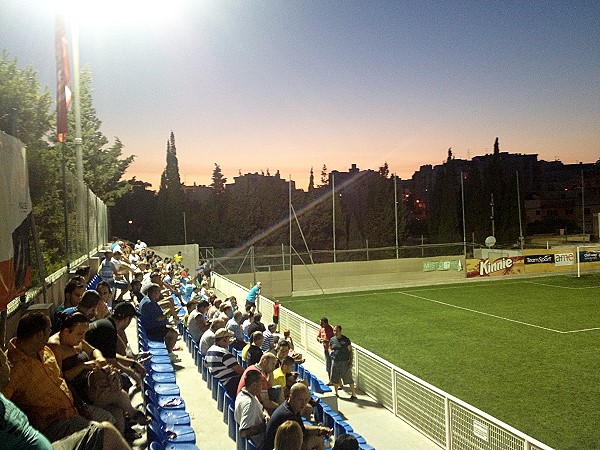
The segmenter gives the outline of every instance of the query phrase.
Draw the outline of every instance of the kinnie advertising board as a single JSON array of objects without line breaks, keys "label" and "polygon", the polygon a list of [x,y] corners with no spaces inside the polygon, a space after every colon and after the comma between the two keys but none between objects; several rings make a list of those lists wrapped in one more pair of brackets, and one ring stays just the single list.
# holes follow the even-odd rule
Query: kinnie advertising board
[{"label": "kinnie advertising board", "polygon": [[467,278],[494,276],[502,276],[520,274],[524,273],[524,256],[518,256],[516,257],[504,257],[496,258],[474,259],[467,260]]}]

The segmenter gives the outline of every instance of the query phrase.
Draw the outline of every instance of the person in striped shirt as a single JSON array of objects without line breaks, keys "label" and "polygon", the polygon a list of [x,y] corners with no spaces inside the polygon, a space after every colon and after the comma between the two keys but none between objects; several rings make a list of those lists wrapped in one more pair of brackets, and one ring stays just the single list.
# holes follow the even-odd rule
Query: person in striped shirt
[{"label": "person in striped shirt", "polygon": [[237,362],[236,358],[229,352],[228,348],[233,337],[233,333],[225,328],[220,328],[215,333],[215,343],[208,349],[205,359],[205,363],[212,375],[218,379],[224,386],[227,392],[233,400],[236,398],[238,385],[242,374],[244,370]]}]

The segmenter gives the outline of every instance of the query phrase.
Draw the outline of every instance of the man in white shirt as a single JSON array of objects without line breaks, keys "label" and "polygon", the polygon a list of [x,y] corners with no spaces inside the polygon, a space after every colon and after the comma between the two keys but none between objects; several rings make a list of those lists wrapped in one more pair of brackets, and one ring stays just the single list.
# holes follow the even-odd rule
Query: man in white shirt
[{"label": "man in white shirt", "polygon": [[264,435],[266,428],[266,421],[268,417],[257,397],[261,392],[263,380],[260,371],[251,371],[246,376],[246,386],[242,388],[235,400],[235,408],[234,417],[239,427],[241,436],[247,438],[251,438],[258,448],[261,446],[264,440]]}]

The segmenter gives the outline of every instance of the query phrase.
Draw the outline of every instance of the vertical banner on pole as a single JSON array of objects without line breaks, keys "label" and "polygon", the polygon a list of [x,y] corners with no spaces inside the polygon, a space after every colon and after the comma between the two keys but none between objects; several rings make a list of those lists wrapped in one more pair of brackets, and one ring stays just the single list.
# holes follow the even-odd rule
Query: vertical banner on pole
[{"label": "vertical banner on pole", "polygon": [[0,214],[0,311],[5,311],[9,302],[13,299],[23,294],[31,284],[30,253],[29,239],[31,227],[31,199],[30,199],[25,147],[18,139],[0,132],[0,155],[3,162],[0,179],[0,210],[4,213]]}]

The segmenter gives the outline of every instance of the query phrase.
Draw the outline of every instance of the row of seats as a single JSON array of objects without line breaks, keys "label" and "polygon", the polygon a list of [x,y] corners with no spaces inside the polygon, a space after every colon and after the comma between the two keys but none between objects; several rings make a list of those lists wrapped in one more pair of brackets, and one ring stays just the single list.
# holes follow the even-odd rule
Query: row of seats
[{"label": "row of seats", "polygon": [[[250,439],[246,439],[240,436],[238,427],[234,417],[234,401],[226,392],[225,388],[217,379],[213,377],[208,369],[204,364],[204,357],[200,352],[198,343],[194,340],[188,330],[180,322],[178,331],[184,337],[184,341],[194,360],[197,367],[208,387],[212,392],[213,399],[217,401],[217,409],[223,413],[223,420],[228,425],[229,435],[237,444],[237,450],[253,450],[257,447]],[[323,402],[318,402],[314,408],[315,420],[332,429],[336,438],[341,435],[349,433],[354,435],[357,439],[361,450],[376,450],[359,434],[354,432],[351,426],[336,412],[330,406]],[[296,364],[295,369],[299,374],[300,378],[307,380],[313,399],[318,400],[317,394],[331,393],[331,389],[301,364]],[[233,353],[242,367],[247,368],[247,363],[241,358],[241,351],[232,348]]]},{"label": "row of seats", "polygon": [[146,373],[144,380],[144,399],[146,407],[146,413],[151,417],[151,421],[147,429],[147,433],[150,450],[197,450],[196,441],[196,434],[191,426],[190,416],[186,409],[185,400],[181,397],[179,387],[176,381],[174,370],[169,357],[167,349],[163,341],[156,341],[148,339],[140,320],[138,320],[138,339],[140,351],[145,351],[151,353],[152,357],[145,367]]}]

